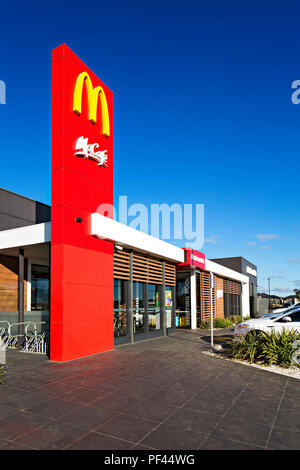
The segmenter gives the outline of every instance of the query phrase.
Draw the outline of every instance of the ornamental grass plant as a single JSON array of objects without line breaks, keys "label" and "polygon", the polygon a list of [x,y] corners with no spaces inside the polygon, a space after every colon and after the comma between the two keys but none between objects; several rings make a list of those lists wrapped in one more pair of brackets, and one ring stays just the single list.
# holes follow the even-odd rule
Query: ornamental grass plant
[{"label": "ornamental grass plant", "polygon": [[260,331],[253,330],[248,333],[245,338],[241,338],[230,341],[230,356],[235,359],[247,361],[251,363],[256,363],[266,365],[277,365],[285,368],[298,366],[299,368],[298,362],[300,358],[300,332],[293,330],[288,330],[284,329],[279,332],[272,332],[268,333]]}]

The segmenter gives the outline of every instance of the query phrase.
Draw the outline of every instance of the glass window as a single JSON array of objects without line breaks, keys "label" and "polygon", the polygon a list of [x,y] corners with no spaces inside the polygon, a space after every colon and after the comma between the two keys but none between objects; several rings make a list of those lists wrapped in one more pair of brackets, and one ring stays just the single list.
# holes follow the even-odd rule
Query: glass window
[{"label": "glass window", "polygon": [[158,285],[152,284],[148,284],[148,316],[149,330],[160,330],[161,328],[161,311],[160,304],[161,306],[160,297],[160,288]]},{"label": "glass window", "polygon": [[185,274],[180,274],[181,278],[178,278],[176,283],[177,291],[177,298],[176,305],[177,303],[176,316],[176,327],[190,327],[191,319],[190,294],[190,277],[189,273]]},{"label": "glass window", "polygon": [[[291,322],[300,322],[300,309],[296,309],[296,310],[290,312],[285,315],[286,317],[290,317],[291,318]],[[276,321],[279,323],[286,323],[284,319],[284,317],[281,318]]]},{"label": "glass window", "polygon": [[31,311],[44,310],[49,310],[49,266],[35,265],[33,264],[31,267]]},{"label": "glass window", "polygon": [[134,333],[137,334],[145,332],[145,315],[144,292],[144,284],[139,282],[133,282],[133,323]]},{"label": "glass window", "polygon": [[125,281],[118,279],[114,279],[114,336],[127,336],[127,313],[125,295]]},{"label": "glass window", "polygon": [[165,291],[165,306],[166,324],[166,328],[171,328],[174,326],[173,309],[173,292],[172,287],[168,286],[166,286]]}]

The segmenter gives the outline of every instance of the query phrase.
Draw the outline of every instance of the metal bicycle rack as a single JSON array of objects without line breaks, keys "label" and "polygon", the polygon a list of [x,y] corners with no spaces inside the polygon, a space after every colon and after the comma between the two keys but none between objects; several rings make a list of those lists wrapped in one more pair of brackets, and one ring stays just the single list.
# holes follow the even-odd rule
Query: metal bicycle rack
[{"label": "metal bicycle rack", "polygon": [[[10,323],[7,321],[0,321],[0,350],[15,349],[18,347],[19,338],[24,339],[22,346],[21,352],[44,354],[46,353],[49,342],[49,334],[47,322],[35,322],[31,321],[27,322]],[[14,333],[12,329],[17,328],[19,330],[19,326],[23,326],[24,333]],[[45,331],[42,332],[42,325],[46,325]],[[41,332],[38,334],[38,329],[39,325]]]}]

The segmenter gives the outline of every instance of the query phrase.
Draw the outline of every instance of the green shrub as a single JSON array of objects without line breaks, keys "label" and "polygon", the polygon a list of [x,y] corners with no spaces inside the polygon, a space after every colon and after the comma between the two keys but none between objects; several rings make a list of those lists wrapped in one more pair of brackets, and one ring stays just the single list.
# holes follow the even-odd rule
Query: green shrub
[{"label": "green shrub", "polygon": [[[230,319],[230,318],[214,318],[213,323],[213,327],[216,328],[228,328],[232,326],[234,325]],[[211,324],[210,320],[206,321],[202,321],[199,325],[199,328],[202,329],[210,329],[211,325]]]},{"label": "green shrub", "polygon": [[213,326],[216,328],[227,328],[232,326],[233,325],[232,321],[228,318],[216,318],[215,320],[214,318]]},{"label": "green shrub", "polygon": [[[241,317],[239,316],[228,316],[230,317],[222,318],[214,318],[213,323],[213,327],[216,328],[229,328],[242,321]],[[201,329],[210,329],[211,321],[209,320],[205,321],[200,322],[199,327]],[[245,321],[251,317],[246,317],[242,320],[244,321]]]},{"label": "green shrub", "polygon": [[201,321],[199,325],[199,328],[202,329],[210,329],[210,322],[208,321]]},{"label": "green shrub", "polygon": [[232,315],[227,318],[233,323],[231,324],[236,324],[241,322],[242,320],[241,316],[236,315]]},{"label": "green shrub", "polygon": [[293,347],[293,342],[300,339],[300,333],[294,330],[288,331],[284,329],[280,332],[275,333],[275,332],[270,333],[260,332],[253,330],[247,334],[246,338],[231,341],[230,344],[231,351],[230,353],[233,358],[267,365],[278,365],[284,367],[289,367],[293,365],[292,355],[295,351],[295,347]]}]

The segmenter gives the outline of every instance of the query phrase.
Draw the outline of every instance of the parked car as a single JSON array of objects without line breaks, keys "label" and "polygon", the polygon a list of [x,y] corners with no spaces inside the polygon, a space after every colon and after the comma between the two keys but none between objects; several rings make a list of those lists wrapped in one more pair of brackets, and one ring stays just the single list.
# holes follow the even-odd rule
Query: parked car
[{"label": "parked car", "polygon": [[276,314],[274,313],[280,314],[278,313],[283,313],[289,308],[291,307],[289,306],[287,307],[277,308],[272,310],[270,313],[271,315],[271,313]]},{"label": "parked car", "polygon": [[245,337],[249,332],[253,330],[267,332],[279,332],[284,329],[289,330],[295,330],[300,332],[300,306],[294,306],[287,311],[282,314],[275,317],[263,317],[242,322],[237,325],[234,330],[234,337]]},{"label": "parked car", "polygon": [[298,303],[297,305],[293,305],[292,307],[281,309],[276,309],[266,314],[261,315],[260,319],[261,318],[277,318],[285,313],[292,311],[296,308],[299,308],[300,306]]}]

